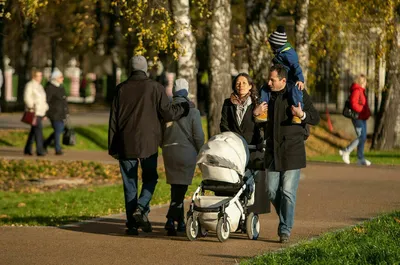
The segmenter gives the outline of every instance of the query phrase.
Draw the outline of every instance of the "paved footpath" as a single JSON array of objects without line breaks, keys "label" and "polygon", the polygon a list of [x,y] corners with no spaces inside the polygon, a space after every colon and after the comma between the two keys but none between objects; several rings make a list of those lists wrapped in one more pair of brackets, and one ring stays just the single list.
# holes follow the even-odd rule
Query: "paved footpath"
[{"label": "paved footpath", "polygon": [[[233,233],[228,241],[220,243],[213,232],[207,237],[190,243],[183,234],[177,237],[167,237],[163,228],[167,207],[153,207],[149,217],[155,229],[151,234],[142,233],[138,236],[124,236],[124,213],[97,219],[78,224],[73,224],[62,227],[0,227],[0,264],[209,264],[235,264],[242,259],[278,249],[284,246],[277,242],[277,218],[275,213],[261,215],[261,236],[257,241],[250,240],[243,234]],[[290,244],[318,236],[327,231],[333,231],[359,223],[386,212],[400,209],[400,167],[379,166],[361,167],[351,165],[315,163],[310,163],[306,169],[302,170],[302,177],[300,182],[294,228]],[[65,160],[71,155],[77,159],[106,157],[105,152],[99,152],[96,157],[94,152],[81,152],[79,157],[77,152],[64,155]],[[10,151],[3,148],[0,152],[0,157],[11,158]],[[47,156],[48,159],[59,158],[54,156]]]}]

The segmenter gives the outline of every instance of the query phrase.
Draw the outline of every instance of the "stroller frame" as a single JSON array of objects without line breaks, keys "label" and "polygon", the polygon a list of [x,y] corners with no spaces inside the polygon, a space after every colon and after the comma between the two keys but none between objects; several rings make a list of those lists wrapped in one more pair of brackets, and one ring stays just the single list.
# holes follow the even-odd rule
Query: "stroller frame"
[{"label": "stroller frame", "polygon": [[[254,189],[251,190],[254,184],[254,176],[256,176],[259,171],[247,169],[245,174],[246,180],[236,184],[222,183],[220,185],[210,184],[205,180],[203,180],[193,195],[187,215],[186,232],[188,239],[192,241],[195,240],[199,237],[206,237],[208,231],[202,226],[199,217],[202,213],[218,213],[217,217],[218,221],[216,227],[209,230],[216,231],[219,242],[223,242],[227,240],[231,231],[231,226],[228,220],[228,215],[227,210],[229,206],[236,205],[235,212],[240,211],[240,219],[237,226],[235,231],[241,230],[242,233],[247,233],[249,239],[255,240],[258,239],[260,227],[258,215],[252,212],[248,212],[248,202],[252,195],[254,198]],[[233,185],[232,193],[236,193],[232,196],[226,197],[218,206],[200,207],[195,204],[195,200],[200,196],[204,196],[205,191],[226,191],[226,186]],[[225,198],[217,195],[215,197]]]}]

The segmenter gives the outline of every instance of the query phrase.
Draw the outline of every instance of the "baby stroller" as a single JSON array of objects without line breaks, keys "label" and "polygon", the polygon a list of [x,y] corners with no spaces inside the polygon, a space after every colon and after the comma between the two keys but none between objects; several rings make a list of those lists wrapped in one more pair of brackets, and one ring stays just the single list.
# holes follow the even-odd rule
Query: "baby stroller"
[{"label": "baby stroller", "polygon": [[[193,195],[189,210],[187,214],[186,232],[188,239],[192,241],[200,237],[205,237],[208,231],[216,231],[218,239],[221,243],[228,239],[231,232],[240,231],[247,234],[250,239],[256,240],[259,237],[260,227],[258,215],[252,212],[249,212],[248,207],[254,203],[254,190],[255,186],[254,181],[257,172],[246,168],[249,158],[249,150],[247,144],[243,138],[237,134],[232,132],[224,132],[213,137],[202,147],[197,158],[197,163],[202,173],[203,180]],[[205,195],[206,191],[210,191],[214,192],[214,196]]]}]

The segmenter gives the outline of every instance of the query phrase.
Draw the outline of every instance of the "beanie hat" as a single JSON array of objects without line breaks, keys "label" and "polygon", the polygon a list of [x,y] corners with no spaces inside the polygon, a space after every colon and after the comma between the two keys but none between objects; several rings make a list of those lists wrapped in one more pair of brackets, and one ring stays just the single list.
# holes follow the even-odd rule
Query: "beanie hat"
[{"label": "beanie hat", "polygon": [[287,40],[287,37],[284,26],[280,25],[276,28],[278,29],[270,35],[268,39],[269,43],[275,46],[280,47],[286,44]]},{"label": "beanie hat", "polygon": [[148,69],[147,61],[146,58],[140,55],[132,57],[131,62],[133,72],[134,71],[142,71],[146,73],[147,73]]},{"label": "beanie hat", "polygon": [[174,96],[180,96],[187,97],[188,95],[188,89],[189,85],[187,80],[182,78],[180,78],[175,81],[174,92]]},{"label": "beanie hat", "polygon": [[58,78],[64,75],[62,73],[58,68],[54,68],[53,73],[52,71],[50,79],[53,80]]}]

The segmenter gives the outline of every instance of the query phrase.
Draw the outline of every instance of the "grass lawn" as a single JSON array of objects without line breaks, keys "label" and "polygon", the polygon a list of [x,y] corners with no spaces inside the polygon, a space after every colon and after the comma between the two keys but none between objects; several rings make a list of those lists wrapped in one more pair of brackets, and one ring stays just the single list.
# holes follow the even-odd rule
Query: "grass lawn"
[{"label": "grass lawn", "polygon": [[[92,186],[53,192],[35,193],[23,193],[4,191],[0,191],[0,225],[29,225],[56,226],[91,218],[124,212],[123,183],[105,186]],[[164,173],[160,173],[160,178],[155,191],[152,201],[152,206],[168,203],[170,196],[170,185],[167,184]],[[187,195],[191,195],[200,183],[201,179],[197,175],[188,190]]]},{"label": "grass lawn", "polygon": [[269,253],[247,260],[242,261],[240,264],[246,265],[251,264],[328,264],[336,265],[337,264],[399,264],[400,260],[400,212],[398,211],[390,214],[384,215],[356,226],[348,228],[338,232],[328,233],[317,239],[310,241],[305,241],[281,251]]}]

